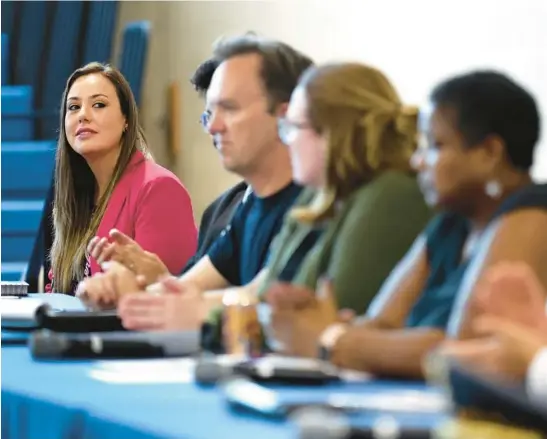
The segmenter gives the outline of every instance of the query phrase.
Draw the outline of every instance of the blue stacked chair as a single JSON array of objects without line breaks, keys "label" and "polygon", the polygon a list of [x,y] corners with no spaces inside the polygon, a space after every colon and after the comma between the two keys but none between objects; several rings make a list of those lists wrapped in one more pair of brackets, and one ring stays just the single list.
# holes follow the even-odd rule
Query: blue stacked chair
[{"label": "blue stacked chair", "polygon": [[1,39],[1,60],[2,64],[1,73],[1,84],[3,85],[9,83],[9,71],[8,67],[9,53],[8,35],[3,33],[2,32]]},{"label": "blue stacked chair", "polygon": [[131,87],[138,106],[141,101],[141,92],[143,80],[143,75],[146,59],[150,29],[150,23],[146,21],[130,23],[124,30],[123,37],[122,48],[118,65],[120,70],[126,78]]},{"label": "blue stacked chair", "polygon": [[[9,71],[9,57],[2,57],[2,75],[4,80],[1,91],[2,117],[1,173],[2,217],[1,246],[2,264],[1,275],[3,280],[20,280],[24,274],[32,252],[40,222],[45,198],[53,172],[55,141],[33,141],[33,87],[28,85],[3,85],[7,82],[3,72]],[[2,34],[2,44],[8,45],[8,35]]]},{"label": "blue stacked chair", "polygon": [[35,127],[37,104],[37,94],[43,74],[41,55],[47,45],[48,19],[54,9],[54,4],[46,2],[26,2],[2,1],[2,84],[1,93],[2,115],[1,148],[1,189],[2,201],[1,260],[1,280],[19,280],[23,278],[33,251],[40,226],[45,199],[53,173],[55,148],[54,136],[47,139],[37,140]]},{"label": "blue stacked chair", "polygon": [[108,1],[99,1],[95,2],[89,2],[88,22],[86,30],[85,43],[82,65],[95,61],[100,62],[110,62],[114,38],[115,25],[119,6],[118,2]]}]

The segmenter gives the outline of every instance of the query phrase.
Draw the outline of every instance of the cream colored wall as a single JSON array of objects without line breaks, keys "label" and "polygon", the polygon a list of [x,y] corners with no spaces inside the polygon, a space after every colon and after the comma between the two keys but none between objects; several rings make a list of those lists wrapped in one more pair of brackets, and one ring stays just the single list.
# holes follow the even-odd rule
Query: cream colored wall
[{"label": "cream colored wall", "polygon": [[129,23],[144,20],[150,21],[151,27],[151,35],[142,94],[141,111],[140,115],[155,159],[160,163],[171,168],[166,147],[167,138],[166,121],[167,114],[166,110],[167,96],[166,88],[170,80],[170,57],[173,50],[170,46],[171,34],[167,25],[171,2],[131,1],[121,1],[120,5],[114,52],[114,60],[118,59],[121,48],[123,28]]},{"label": "cream colored wall", "polygon": [[[492,67],[506,70],[529,87],[539,99],[544,113],[547,105],[547,2],[543,0],[460,0],[456,2],[429,0],[287,0],[266,2],[205,1],[157,3],[153,4],[129,2],[121,8],[126,16],[149,15],[159,24],[154,29],[146,92],[146,129],[160,139],[157,122],[164,99],[162,91],[170,79],[179,81],[182,89],[183,114],[180,121],[183,132],[179,158],[172,166],[191,192],[197,215],[221,192],[238,180],[222,169],[208,138],[202,131],[197,121],[204,106],[187,82],[196,66],[210,54],[211,45],[218,36],[251,30],[283,40],[306,52],[318,62],[330,60],[356,60],[371,63],[383,69],[395,83],[406,101],[419,104],[425,100],[431,87],[446,76],[471,68]],[[547,179],[547,145],[543,142],[537,156],[536,176]],[[166,146],[157,140],[156,149],[164,151]]]}]

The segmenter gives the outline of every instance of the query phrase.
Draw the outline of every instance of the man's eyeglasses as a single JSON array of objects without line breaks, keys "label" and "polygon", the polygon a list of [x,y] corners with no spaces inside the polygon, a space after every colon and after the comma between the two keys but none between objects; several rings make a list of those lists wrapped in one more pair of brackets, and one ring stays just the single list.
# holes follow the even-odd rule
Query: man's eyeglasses
[{"label": "man's eyeglasses", "polygon": [[211,118],[211,114],[209,111],[205,111],[201,114],[200,119],[200,123],[205,131],[208,133],[209,133],[209,125]]}]

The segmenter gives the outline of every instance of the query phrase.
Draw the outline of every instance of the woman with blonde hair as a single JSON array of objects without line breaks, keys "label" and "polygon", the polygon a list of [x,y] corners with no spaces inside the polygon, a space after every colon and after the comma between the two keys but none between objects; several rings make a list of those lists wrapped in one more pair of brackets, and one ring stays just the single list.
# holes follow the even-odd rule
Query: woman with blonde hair
[{"label": "woman with blonde hair", "polygon": [[[364,312],[385,278],[408,249],[431,215],[421,195],[415,175],[410,166],[410,159],[417,146],[417,108],[403,105],[397,92],[386,77],[377,68],[355,63],[340,63],[311,68],[302,78],[292,97],[286,116],[280,122],[280,135],[290,149],[294,181],[309,188],[306,201],[293,209],[275,245],[267,278],[261,289],[266,291],[274,280],[286,280],[297,286],[315,289],[320,278],[327,277],[332,281],[340,306],[358,312]],[[289,279],[283,277],[284,264],[289,260],[297,242],[316,229],[323,231],[319,240],[306,256],[293,277]]]},{"label": "woman with blonde hair", "polygon": [[174,174],[154,162],[150,156],[144,133],[139,123],[137,106],[129,84],[120,72],[111,66],[95,63],[91,63],[74,71],[68,80],[61,104],[61,120],[56,159],[54,207],[54,241],[51,251],[50,291],[73,294],[79,281],[101,271],[100,260],[95,259],[99,252],[87,253],[88,244],[94,238],[94,248],[103,250],[111,245],[109,241],[114,228],[130,236],[153,258],[158,258],[174,272],[181,269],[196,250],[197,235],[190,198],[185,188]]}]

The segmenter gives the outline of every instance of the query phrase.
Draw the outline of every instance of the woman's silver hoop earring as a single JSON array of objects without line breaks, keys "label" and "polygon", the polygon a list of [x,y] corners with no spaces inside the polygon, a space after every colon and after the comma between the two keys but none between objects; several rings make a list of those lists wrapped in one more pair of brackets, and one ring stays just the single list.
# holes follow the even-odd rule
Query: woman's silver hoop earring
[{"label": "woman's silver hoop earring", "polygon": [[499,198],[501,196],[502,192],[502,187],[498,180],[491,180],[486,183],[485,188],[485,192],[490,198],[495,199]]}]

